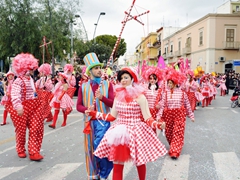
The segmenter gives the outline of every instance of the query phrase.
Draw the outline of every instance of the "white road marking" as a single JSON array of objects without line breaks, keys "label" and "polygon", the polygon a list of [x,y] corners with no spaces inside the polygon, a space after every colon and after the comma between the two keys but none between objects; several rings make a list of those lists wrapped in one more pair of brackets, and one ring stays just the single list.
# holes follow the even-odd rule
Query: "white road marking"
[{"label": "white road marking", "polygon": [[238,112],[234,110],[230,110],[236,114],[238,114]]},{"label": "white road marking", "polygon": [[20,167],[10,167],[0,168],[0,179],[2,179],[13,173],[17,172],[22,169],[28,166],[22,166]]},{"label": "white road marking", "polygon": [[[46,133],[44,133],[44,136],[54,133],[63,129],[60,127],[58,128],[53,130]],[[0,155],[15,148],[15,146],[11,146],[13,147],[10,147],[2,151],[0,151]],[[80,122],[78,121],[82,121],[84,119],[79,119],[79,120],[69,123],[66,125],[70,125]],[[26,143],[27,145],[27,142]]]},{"label": "white road marking", "polygon": [[184,180],[188,180],[188,174],[189,168],[190,156],[188,155],[182,155],[176,160],[171,159],[168,155],[164,160],[164,162],[161,171],[159,175],[158,180],[165,180],[163,179],[170,180],[175,180],[179,179]]},{"label": "white road marking", "polygon": [[216,169],[217,174],[220,180],[221,179],[231,179],[231,180],[235,179],[239,179],[240,177],[240,163],[237,156],[234,152],[225,152],[223,153],[213,153],[213,157]]},{"label": "white road marking", "polygon": [[63,179],[72,172],[84,163],[68,163],[64,164],[57,164],[50,169],[45,172],[40,176],[34,179],[37,180],[55,180],[53,179],[59,180]]}]

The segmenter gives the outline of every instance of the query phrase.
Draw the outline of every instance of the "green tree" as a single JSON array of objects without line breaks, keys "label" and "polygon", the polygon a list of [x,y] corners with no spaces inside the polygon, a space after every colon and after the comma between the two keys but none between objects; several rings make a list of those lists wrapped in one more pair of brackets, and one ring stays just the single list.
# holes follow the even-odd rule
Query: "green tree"
[{"label": "green tree", "polygon": [[[117,40],[117,36],[107,35],[96,36],[96,44],[94,44],[94,40],[89,41],[87,42],[83,42],[83,40],[79,40],[75,39],[74,42],[74,48],[76,51],[79,58],[78,63],[80,64],[84,64],[83,59],[85,55],[91,52],[95,52],[97,55],[100,61],[101,62],[105,62],[106,64],[109,59],[115,44]],[[126,44],[123,38],[121,40],[117,49],[117,50],[114,55],[114,59],[118,58],[126,53]]]},{"label": "green tree", "polygon": [[[113,49],[115,44],[117,40],[117,37],[112,35],[101,35],[96,37],[96,43],[99,44],[103,44],[103,45],[111,47]],[[121,38],[119,45],[117,47],[116,51],[113,56],[114,59],[119,58],[119,57],[124,55],[126,51],[126,43],[123,38],[122,40]]]},{"label": "green tree", "polygon": [[29,52],[34,54],[37,58],[39,57],[38,48],[35,44],[39,42],[40,34],[38,28],[38,20],[35,15],[30,5],[34,3],[33,0],[16,1],[10,0],[6,0],[1,2],[0,7],[0,33],[1,31],[0,38],[0,57],[5,59],[5,64],[9,63],[7,57],[13,56],[19,53],[24,52]]},{"label": "green tree", "polygon": [[20,0],[1,0],[0,3],[0,58],[5,60],[5,66],[8,65],[8,58],[22,52],[28,52],[33,54],[37,58],[41,61],[42,57],[42,48],[38,47],[43,44],[42,40],[44,35],[48,41],[52,41],[52,44],[47,46],[49,47],[46,50],[46,55],[50,53],[50,56],[46,56],[46,61],[51,63],[51,55],[55,54],[55,56],[59,61],[64,58],[63,50],[70,50],[70,38],[71,34],[69,26],[72,21],[74,17],[74,12],[77,12],[77,8],[79,8],[79,0]]}]

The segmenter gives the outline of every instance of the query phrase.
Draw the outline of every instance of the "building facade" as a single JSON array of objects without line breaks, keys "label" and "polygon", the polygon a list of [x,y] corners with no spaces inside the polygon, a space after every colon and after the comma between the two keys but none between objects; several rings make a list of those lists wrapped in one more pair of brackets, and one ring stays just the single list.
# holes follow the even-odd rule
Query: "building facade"
[{"label": "building facade", "polygon": [[208,14],[194,22],[183,28],[175,27],[162,27],[157,30],[156,33],[150,33],[146,38],[142,38],[141,43],[136,48],[136,59],[133,63],[141,62],[147,59],[148,64],[152,65],[156,64],[159,56],[162,56],[165,60],[166,64],[174,64],[179,58],[189,59],[191,69],[195,69],[197,66],[201,66],[206,73],[215,72],[223,73],[228,70],[235,70],[236,72],[240,72],[240,10],[240,1],[231,1],[231,0],[218,7],[217,13],[212,14]]},{"label": "building facade", "polygon": [[223,73],[227,70],[233,69],[240,72],[240,68],[238,66],[234,66],[234,61],[240,61],[240,14],[209,14],[175,33],[167,38],[163,39],[161,48],[164,49],[163,57],[170,63],[176,62],[180,58],[189,59],[191,69],[195,69],[197,66],[201,66],[205,72],[219,72]]}]

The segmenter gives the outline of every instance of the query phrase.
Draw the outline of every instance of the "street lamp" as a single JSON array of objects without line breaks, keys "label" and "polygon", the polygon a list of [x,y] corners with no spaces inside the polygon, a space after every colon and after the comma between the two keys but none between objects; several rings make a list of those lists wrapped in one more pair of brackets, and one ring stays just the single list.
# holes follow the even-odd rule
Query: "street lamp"
[{"label": "street lamp", "polygon": [[105,15],[106,13],[105,12],[101,12],[99,15],[98,20],[97,18],[97,23],[93,24],[95,25],[94,35],[93,36],[94,44],[96,44],[96,42],[95,35],[98,23],[101,15]]},{"label": "street lamp", "polygon": [[82,24],[85,34],[86,37],[85,37],[88,42],[88,37],[87,32],[85,28],[85,26],[82,19],[80,15],[75,15],[76,18],[80,18]]},{"label": "street lamp", "polygon": [[74,23],[73,19],[70,20],[71,28],[71,39],[70,52],[70,57],[71,63],[73,66],[73,57],[72,59],[73,51],[73,23]]}]

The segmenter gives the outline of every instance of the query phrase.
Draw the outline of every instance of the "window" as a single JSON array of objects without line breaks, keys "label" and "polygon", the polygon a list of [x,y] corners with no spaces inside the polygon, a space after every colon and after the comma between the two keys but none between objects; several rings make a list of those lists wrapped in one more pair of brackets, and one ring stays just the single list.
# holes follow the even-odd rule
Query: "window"
[{"label": "window", "polygon": [[239,8],[239,6],[236,6],[236,10],[237,12],[240,11]]},{"label": "window", "polygon": [[170,52],[173,52],[173,45],[171,43],[171,48]]},{"label": "window", "polygon": [[186,47],[191,47],[191,37],[188,37],[186,41]]},{"label": "window", "polygon": [[203,45],[203,33],[202,30],[199,34],[199,45]]},{"label": "window", "polygon": [[181,41],[179,41],[178,44],[178,50],[181,51]]},{"label": "window", "polygon": [[227,29],[226,36],[226,47],[231,48],[229,47],[234,47],[234,29]]}]

